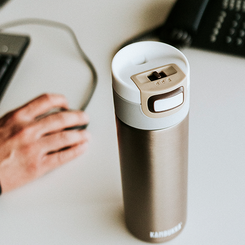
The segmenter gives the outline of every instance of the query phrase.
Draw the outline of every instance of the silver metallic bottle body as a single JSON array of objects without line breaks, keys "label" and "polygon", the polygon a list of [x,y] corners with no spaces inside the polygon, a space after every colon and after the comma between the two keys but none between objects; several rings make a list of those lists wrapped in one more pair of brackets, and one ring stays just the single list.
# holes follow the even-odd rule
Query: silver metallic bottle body
[{"label": "silver metallic bottle body", "polygon": [[187,179],[188,149],[188,116],[180,123],[167,129],[158,130],[152,131],[136,129],[125,124],[117,118],[118,142],[119,146],[124,205],[126,222],[128,229],[137,237],[145,241],[156,242],[166,241],[176,236],[183,229],[186,219],[187,197]]},{"label": "silver metallic bottle body", "polygon": [[[177,236],[182,230],[186,222],[187,200],[188,145],[189,91],[189,64],[183,55],[173,47],[155,42],[141,42],[125,48],[114,61],[113,72],[113,84],[117,131],[120,160],[126,225],[131,233],[141,240],[152,242],[165,242]],[[125,81],[124,72],[131,78],[123,89],[117,84]],[[134,99],[136,90],[134,85],[135,83],[140,95],[139,104]],[[160,56],[152,54],[152,49],[160,50]],[[133,90],[128,90],[129,98],[126,93],[131,81]],[[165,76],[154,76],[156,70],[159,75],[163,71]],[[134,55],[142,55],[146,58],[136,59]],[[169,54],[178,59],[173,63]],[[133,66],[131,54],[134,50]],[[150,80],[144,80],[145,75]],[[143,87],[147,85],[147,90]],[[159,57],[163,57],[162,61]]]}]

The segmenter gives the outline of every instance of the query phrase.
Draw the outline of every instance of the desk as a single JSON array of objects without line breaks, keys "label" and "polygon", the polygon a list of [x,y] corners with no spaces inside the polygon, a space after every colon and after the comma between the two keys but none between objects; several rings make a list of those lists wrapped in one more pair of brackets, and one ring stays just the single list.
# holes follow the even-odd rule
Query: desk
[{"label": "desk", "polygon": [[[145,244],[128,233],[124,223],[120,174],[111,84],[110,65],[114,52],[121,43],[138,33],[151,28],[163,22],[174,0],[133,0],[115,1],[109,0],[99,1],[73,0],[65,1],[59,0],[51,1],[11,0],[0,12],[0,24],[14,19],[34,17],[59,21],[65,23],[73,28],[83,49],[91,59],[98,71],[99,83],[92,100],[87,109],[91,122],[89,127],[92,137],[89,150],[82,156],[26,186],[1,196],[0,201],[0,245],[35,245],[118,244]],[[244,151],[245,139],[245,112],[244,93],[245,89],[244,74],[245,59],[191,49],[182,50],[189,60],[191,68],[190,156],[189,167],[188,218],[186,227],[178,237],[167,243],[172,245],[189,244],[219,245],[242,244],[245,239],[245,155]],[[0,111],[1,115],[43,92],[65,93],[72,108],[78,109],[90,79],[89,70],[80,60],[67,34],[55,29],[30,25],[10,29],[9,32],[30,34],[32,42],[1,103]]]}]

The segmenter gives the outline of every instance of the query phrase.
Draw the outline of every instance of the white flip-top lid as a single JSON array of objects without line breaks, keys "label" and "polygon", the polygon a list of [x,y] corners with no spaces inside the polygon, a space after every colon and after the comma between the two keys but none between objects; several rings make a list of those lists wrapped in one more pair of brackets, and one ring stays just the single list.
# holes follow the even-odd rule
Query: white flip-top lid
[{"label": "white flip-top lid", "polygon": [[188,61],[181,51],[167,44],[159,42],[151,41],[144,41],[128,45],[120,50],[114,57],[112,63],[113,84],[113,88],[117,94],[126,100],[133,103],[141,104],[140,91],[134,82],[132,81],[131,76],[145,71],[151,69],[161,66],[167,65],[172,63],[177,65],[185,74],[187,78],[187,87],[189,87],[189,70],[190,70]]}]

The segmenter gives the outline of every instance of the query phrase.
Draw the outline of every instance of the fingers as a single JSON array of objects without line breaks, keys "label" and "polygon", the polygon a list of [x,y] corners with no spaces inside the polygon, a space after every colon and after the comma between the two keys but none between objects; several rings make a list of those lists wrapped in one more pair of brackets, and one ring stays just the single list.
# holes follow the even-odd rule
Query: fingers
[{"label": "fingers", "polygon": [[[0,166],[1,182],[3,187],[3,191],[7,191],[22,185],[63,164],[73,159],[81,154],[86,150],[90,136],[86,130],[70,130],[80,125],[87,125],[89,121],[88,117],[83,111],[74,111],[68,110],[68,105],[64,96],[53,94],[45,94],[40,96],[19,108],[10,112],[0,119],[0,143],[2,151],[0,154]],[[58,110],[54,113],[55,109],[62,109]],[[52,111],[53,114],[48,114]]]},{"label": "fingers", "polygon": [[78,131],[76,130],[71,130],[69,131],[64,131],[48,135],[43,137],[40,141],[40,147],[42,150],[44,154],[56,152],[62,149],[70,147],[75,145],[82,144],[89,141],[90,137],[90,134],[85,130]]},{"label": "fingers", "polygon": [[69,110],[71,111],[64,111],[57,113],[51,114],[48,116],[43,118],[34,124],[37,124],[35,125],[37,133],[38,131],[39,137],[66,129],[67,128],[76,126],[81,125],[86,125],[89,123],[89,119],[86,113],[81,111],[73,111]]},{"label": "fingers", "polygon": [[[55,138],[53,134],[51,135],[46,138],[52,146],[51,151],[43,157],[43,162],[42,167],[40,170],[40,175],[42,175],[48,172],[53,170],[63,164],[72,160],[82,154],[87,150],[88,146],[88,141],[90,137],[90,136],[85,130],[81,131],[75,131],[71,130],[73,131],[64,131],[60,133]],[[63,150],[58,150],[58,149],[62,149]],[[61,138],[58,137],[61,136]]]},{"label": "fingers", "polygon": [[21,121],[28,121],[32,120],[41,115],[49,111],[54,108],[61,108],[68,109],[68,105],[66,99],[63,95],[53,94],[44,94],[36,98],[19,108],[15,110],[16,113],[18,117]]},{"label": "fingers", "polygon": [[61,151],[54,152],[50,154],[45,155],[43,159],[42,170],[41,168],[40,175],[42,175],[53,170],[61,165],[74,159],[85,152],[87,150],[88,146],[88,142],[85,141],[85,142],[79,144],[73,145],[68,148]]}]

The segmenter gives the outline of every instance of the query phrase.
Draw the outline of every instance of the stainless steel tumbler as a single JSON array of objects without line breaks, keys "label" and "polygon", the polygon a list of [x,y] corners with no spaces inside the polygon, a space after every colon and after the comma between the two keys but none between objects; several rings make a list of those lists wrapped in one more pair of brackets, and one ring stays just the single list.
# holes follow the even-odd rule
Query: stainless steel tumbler
[{"label": "stainless steel tumbler", "polygon": [[186,222],[187,200],[188,140],[188,120],[190,95],[189,64],[185,56],[176,48],[160,42],[146,41],[129,45],[119,51],[112,60],[113,91],[116,119],[122,181],[125,217],[127,228],[139,239],[150,242],[165,242],[177,236],[182,230]]}]

